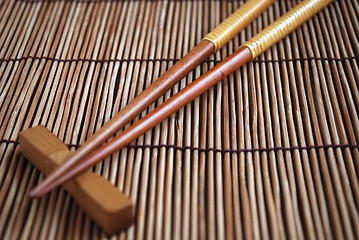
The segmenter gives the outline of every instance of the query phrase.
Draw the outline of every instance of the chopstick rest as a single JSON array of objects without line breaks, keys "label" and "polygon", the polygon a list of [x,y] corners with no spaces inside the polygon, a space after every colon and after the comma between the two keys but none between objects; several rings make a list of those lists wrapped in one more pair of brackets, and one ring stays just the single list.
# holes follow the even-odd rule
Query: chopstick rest
[{"label": "chopstick rest", "polygon": [[[133,204],[130,199],[104,178],[92,172],[87,171],[75,178],[62,185],[78,203],[81,209],[109,235],[113,234],[128,227],[133,221]],[[64,143],[63,143],[47,129],[40,125],[23,131],[19,134],[20,146],[20,150],[25,157],[37,168],[46,175],[62,163],[65,158],[71,153]]]}]

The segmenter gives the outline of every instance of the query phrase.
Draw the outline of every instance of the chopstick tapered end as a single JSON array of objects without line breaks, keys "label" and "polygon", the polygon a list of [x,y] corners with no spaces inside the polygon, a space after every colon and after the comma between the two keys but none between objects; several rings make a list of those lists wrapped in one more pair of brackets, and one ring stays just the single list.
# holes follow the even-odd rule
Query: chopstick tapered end
[{"label": "chopstick tapered end", "polygon": [[47,181],[51,179],[46,178],[45,180],[41,182],[34,188],[29,192],[29,196],[33,198],[39,198],[50,192],[52,190],[61,185],[61,182],[60,185],[58,181]]},{"label": "chopstick tapered end", "polygon": [[28,194],[29,197],[34,198],[39,198],[38,192],[36,188],[35,188],[31,190]]},{"label": "chopstick tapered end", "polygon": [[31,190],[30,191],[28,195],[30,196],[28,197],[35,198],[39,198],[43,196],[47,193],[53,189],[47,186],[43,187],[38,186],[36,187]]}]

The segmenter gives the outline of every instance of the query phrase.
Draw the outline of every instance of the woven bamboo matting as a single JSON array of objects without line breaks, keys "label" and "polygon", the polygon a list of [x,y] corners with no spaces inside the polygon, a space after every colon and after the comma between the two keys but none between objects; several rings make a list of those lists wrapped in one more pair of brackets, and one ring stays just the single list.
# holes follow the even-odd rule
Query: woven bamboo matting
[{"label": "woven bamboo matting", "polygon": [[[359,66],[359,4],[357,0],[337,0],[297,30],[257,59],[243,67],[126,148],[96,166],[93,171],[103,176],[133,199],[135,206],[135,222],[129,229],[110,238],[116,239],[180,239],[250,238],[257,239],[278,238],[359,239],[359,119]],[[140,92],[193,47],[210,30],[241,5],[244,1],[150,1],[40,0],[30,1],[0,0],[0,239],[93,239],[109,237],[80,210],[72,198],[61,188],[40,199],[30,199],[26,194],[43,176],[19,152],[18,135],[21,130],[40,124],[44,125],[74,150]],[[279,0],[223,49],[206,61],[148,109],[142,116],[230,54],[243,42],[291,8],[297,1]]]}]

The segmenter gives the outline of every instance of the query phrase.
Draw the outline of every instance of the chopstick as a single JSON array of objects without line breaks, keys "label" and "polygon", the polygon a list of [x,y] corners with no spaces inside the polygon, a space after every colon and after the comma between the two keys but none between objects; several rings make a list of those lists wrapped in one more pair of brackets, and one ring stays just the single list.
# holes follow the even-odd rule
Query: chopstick
[{"label": "chopstick", "polygon": [[219,81],[247,62],[257,57],[271,46],[283,38],[302,24],[327,5],[334,0],[305,0],[292,9],[280,18],[251,39],[246,42],[234,53],[203,75],[151,112],[103,146],[96,150],[76,164],[71,166],[71,171],[64,170],[58,169],[59,174],[55,174],[57,179],[34,189],[30,196],[39,197],[56,187],[79,174],[103,159],[109,156],[114,152],[124,147],[169,116],[217,83]]},{"label": "chopstick", "polygon": [[75,164],[98,147],[141,113],[167,91],[207,58],[225,45],[231,39],[235,36],[246,26],[275,1],[273,0],[250,0],[244,4],[225,20],[216,28],[205,36],[201,42],[147,88],[132,101],[92,136],[76,151],[65,160],[62,165],[41,182],[36,189],[30,192],[30,196],[35,196],[36,191],[54,180],[60,175],[71,168]]}]

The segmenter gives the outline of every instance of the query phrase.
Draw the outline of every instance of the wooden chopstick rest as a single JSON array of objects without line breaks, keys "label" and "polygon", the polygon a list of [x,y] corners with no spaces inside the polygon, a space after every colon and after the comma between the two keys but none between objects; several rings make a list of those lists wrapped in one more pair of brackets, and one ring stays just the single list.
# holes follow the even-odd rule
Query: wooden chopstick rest
[{"label": "wooden chopstick rest", "polygon": [[[104,178],[92,172],[87,171],[70,181],[62,185],[72,196],[79,205],[81,209],[105,231],[109,235],[113,234],[131,225],[133,221],[133,205],[130,199]],[[38,126],[22,131],[19,136],[20,144],[20,150],[29,161],[44,174],[46,175],[63,162],[63,161],[70,153],[66,145],[59,140],[59,139],[43,126]]]}]

